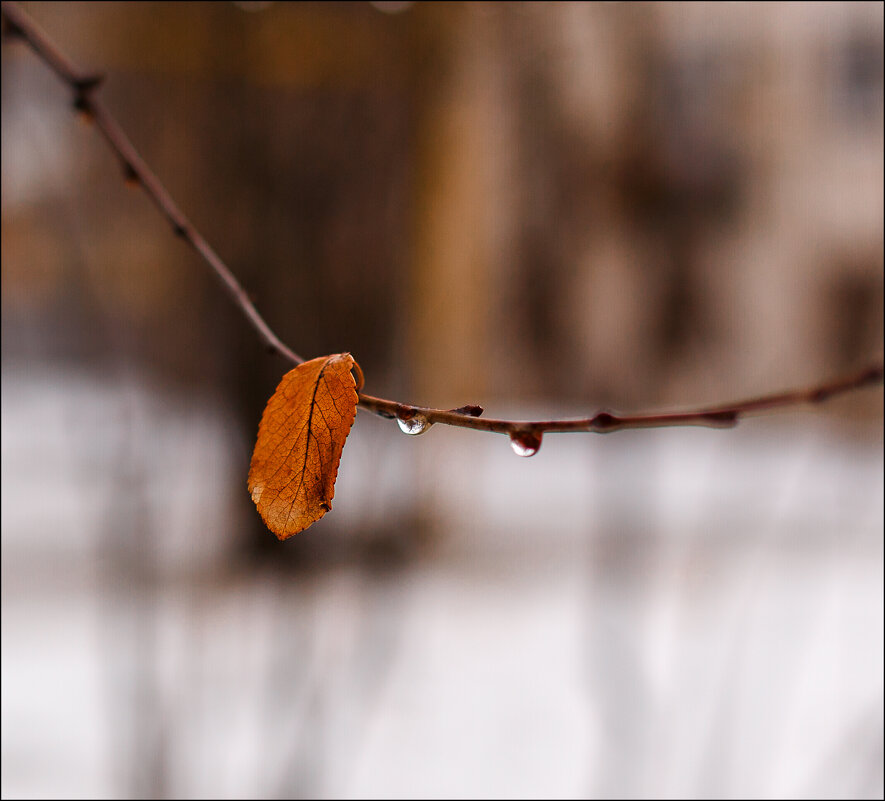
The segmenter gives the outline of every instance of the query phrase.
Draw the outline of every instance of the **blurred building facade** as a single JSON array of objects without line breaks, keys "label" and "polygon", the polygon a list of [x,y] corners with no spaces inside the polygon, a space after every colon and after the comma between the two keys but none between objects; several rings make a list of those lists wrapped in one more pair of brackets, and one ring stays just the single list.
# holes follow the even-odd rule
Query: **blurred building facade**
[{"label": "blurred building facade", "polygon": [[461,66],[450,71],[449,92],[431,112],[446,153],[429,188],[431,245],[420,247],[412,269],[430,272],[416,278],[416,368],[423,401],[456,388],[462,395],[535,394],[632,404],[717,397],[826,373],[882,348],[882,18],[871,4],[832,6],[613,3],[508,6],[466,9],[452,49]]}]

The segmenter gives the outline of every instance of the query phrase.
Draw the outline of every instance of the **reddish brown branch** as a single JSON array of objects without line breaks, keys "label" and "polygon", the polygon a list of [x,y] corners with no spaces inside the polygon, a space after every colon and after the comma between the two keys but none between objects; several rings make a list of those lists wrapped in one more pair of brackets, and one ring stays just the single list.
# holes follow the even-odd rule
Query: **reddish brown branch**
[{"label": "reddish brown branch", "polygon": [[[526,422],[479,418],[483,410],[477,406],[466,406],[452,411],[412,406],[359,393],[359,405],[379,416],[409,421],[420,415],[428,425],[436,423],[505,434],[535,451],[544,432],[582,432],[605,433],[630,428],[677,426],[732,427],[743,415],[774,409],[821,402],[833,396],[883,382],[883,366],[880,362],[851,375],[807,388],[683,412],[621,415],[603,411],[590,418]],[[305,361],[280,340],[257,310],[229,268],[179,209],[161,182],[143,160],[113,116],[96,95],[103,77],[78,69],[15,3],[2,0],[2,14],[7,38],[22,38],[73,92],[75,108],[90,117],[121,163],[125,180],[138,182],[171,225],[175,234],[185,240],[211,268],[271,351],[280,354],[296,365]]]},{"label": "reddish brown branch", "polygon": [[606,433],[623,429],[674,426],[700,426],[726,428],[734,426],[743,415],[772,409],[822,402],[836,395],[883,382],[884,369],[881,363],[823,384],[818,384],[811,387],[714,406],[678,412],[629,415],[621,415],[603,411],[590,418],[525,422],[467,417],[459,410],[446,411],[405,405],[361,394],[361,405],[382,416],[410,420],[420,414],[430,423],[439,423],[511,435],[532,432],[536,433],[581,432]]}]

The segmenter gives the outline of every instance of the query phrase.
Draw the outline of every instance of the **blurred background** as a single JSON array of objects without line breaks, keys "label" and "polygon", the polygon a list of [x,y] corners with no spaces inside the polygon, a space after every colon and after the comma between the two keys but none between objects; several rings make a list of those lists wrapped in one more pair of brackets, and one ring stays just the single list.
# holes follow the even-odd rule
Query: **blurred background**
[{"label": "blurred background", "polygon": [[[792,797],[875,798],[883,794],[883,424],[881,388],[745,422],[733,431],[681,429],[547,437],[534,459],[516,459],[504,437],[436,427],[423,437],[403,437],[395,423],[360,411],[343,455],[333,514],[283,545],[264,528],[245,487],[261,409],[289,365],[268,353],[213,277],[124,176],[96,131],[72,112],[70,93],[21,42],[2,46],[2,792],[4,797]],[[638,412],[719,402],[816,382],[881,357],[883,346],[883,11],[881,3],[45,3],[21,4],[77,64],[107,73],[103,98],[187,214],[230,265],[278,335],[305,358],[351,350],[373,395],[445,408],[478,402],[492,417],[587,416],[601,407]]]}]

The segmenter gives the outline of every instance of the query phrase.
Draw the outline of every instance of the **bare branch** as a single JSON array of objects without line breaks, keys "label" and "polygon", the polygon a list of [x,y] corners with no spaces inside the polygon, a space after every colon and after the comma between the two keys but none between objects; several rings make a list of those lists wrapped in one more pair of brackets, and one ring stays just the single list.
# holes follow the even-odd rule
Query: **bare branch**
[{"label": "bare branch", "polygon": [[405,405],[361,394],[361,405],[382,416],[409,420],[420,414],[429,423],[438,423],[512,435],[527,432],[541,433],[578,432],[606,433],[629,428],[643,428],[677,426],[701,426],[719,428],[733,427],[743,415],[775,409],[822,402],[834,396],[883,382],[883,364],[876,364],[854,373],[825,383],[806,388],[719,405],[680,412],[625,415],[602,411],[591,418],[527,422],[466,417],[461,410],[442,410]]},{"label": "bare branch", "polygon": [[[541,435],[546,432],[581,432],[604,433],[631,428],[679,426],[733,427],[743,415],[806,404],[823,402],[831,397],[883,382],[883,362],[878,362],[856,373],[806,388],[682,412],[621,415],[602,410],[591,418],[524,422],[496,419],[481,419],[482,407],[472,405],[449,410],[413,406],[360,393],[359,406],[380,416],[408,422],[420,416],[426,424],[441,424],[505,434],[534,452],[540,444]],[[112,114],[97,96],[102,76],[80,70],[56,46],[26,13],[13,2],[2,0],[2,14],[6,39],[19,38],[27,42],[34,51],[73,92],[74,107],[91,118],[111,149],[120,160],[125,180],[139,184],[172,226],[174,233],[186,241],[202,258],[214,272],[271,352],[278,353],[296,365],[305,361],[279,339],[261,315],[229,268],[180,210],[164,186],[143,160]]]},{"label": "bare branch", "polygon": [[144,161],[116,120],[96,94],[103,77],[79,69],[66,57],[26,13],[14,3],[3,0],[2,15],[7,24],[6,36],[23,38],[62,81],[69,85],[74,95],[74,107],[92,120],[120,161],[125,180],[138,182],[150,198],[172,226],[174,233],[185,240],[213,270],[229,293],[272,352],[278,352],[297,365],[305,361],[281,341],[259,313],[229,268],[181,211],[161,182]]}]

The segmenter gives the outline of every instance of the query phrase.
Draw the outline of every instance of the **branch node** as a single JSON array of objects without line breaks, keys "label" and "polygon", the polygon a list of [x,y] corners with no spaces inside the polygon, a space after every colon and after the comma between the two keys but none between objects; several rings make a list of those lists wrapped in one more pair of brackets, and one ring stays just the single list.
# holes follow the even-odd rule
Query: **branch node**
[{"label": "branch node", "polygon": [[885,378],[885,365],[880,364],[872,367],[865,371],[860,379],[862,383],[875,383],[883,381]]},{"label": "branch node", "polygon": [[132,187],[137,187],[141,182],[141,177],[130,161],[124,161],[122,166],[125,185]]},{"label": "branch node", "polygon": [[74,97],[72,105],[74,109],[81,117],[84,121],[91,122],[94,118],[94,113],[92,103],[88,93],[83,93],[77,92]]},{"label": "branch node", "polygon": [[617,427],[620,421],[617,417],[608,412],[603,411],[596,414],[590,421],[590,428],[602,432],[610,431]]},{"label": "branch node", "polygon": [[99,75],[93,75],[72,79],[71,84],[74,90],[74,97],[73,104],[75,109],[85,115],[88,119],[92,119],[94,115],[94,108],[92,100],[92,95],[94,91],[100,84],[103,80],[103,76]]},{"label": "branch node", "polygon": [[78,77],[71,82],[78,95],[85,95],[90,93],[99,87],[104,81],[106,77],[102,74],[94,74]]},{"label": "branch node", "polygon": [[717,425],[721,425],[724,427],[736,426],[739,418],[739,412],[736,410],[725,410],[721,411],[706,413],[705,418]]},{"label": "branch node", "polygon": [[467,405],[449,410],[454,413],[472,417],[480,417],[484,412],[484,407],[477,405]]}]

